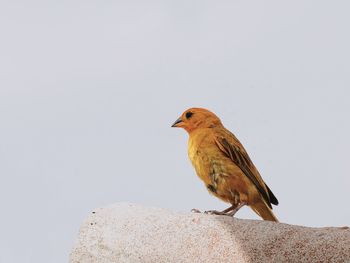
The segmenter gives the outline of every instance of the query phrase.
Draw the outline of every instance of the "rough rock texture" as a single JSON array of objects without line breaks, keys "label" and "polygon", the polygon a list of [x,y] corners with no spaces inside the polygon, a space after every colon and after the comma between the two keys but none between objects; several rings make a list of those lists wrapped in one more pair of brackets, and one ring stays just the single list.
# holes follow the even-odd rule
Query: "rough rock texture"
[{"label": "rough rock texture", "polygon": [[167,210],[120,203],[103,208],[97,209],[88,217],[81,227],[78,240],[70,255],[70,263],[152,262],[276,262],[350,262],[350,229],[334,228],[312,228],[262,221],[236,219],[225,216],[172,212]]}]

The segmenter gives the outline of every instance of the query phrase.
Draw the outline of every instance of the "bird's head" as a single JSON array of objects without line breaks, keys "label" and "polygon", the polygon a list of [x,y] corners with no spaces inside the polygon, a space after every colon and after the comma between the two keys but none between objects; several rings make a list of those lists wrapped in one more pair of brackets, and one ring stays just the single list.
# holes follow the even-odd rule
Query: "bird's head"
[{"label": "bird's head", "polygon": [[174,123],[171,127],[179,127],[183,128],[189,133],[197,129],[204,128],[213,128],[222,125],[222,124],[219,118],[213,113],[206,109],[202,108],[190,108],[183,113]]}]

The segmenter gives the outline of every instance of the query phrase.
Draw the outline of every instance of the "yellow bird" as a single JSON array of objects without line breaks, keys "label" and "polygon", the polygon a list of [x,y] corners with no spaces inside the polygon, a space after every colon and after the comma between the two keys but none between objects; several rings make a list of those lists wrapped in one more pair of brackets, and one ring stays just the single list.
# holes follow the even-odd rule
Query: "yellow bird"
[{"label": "yellow bird", "polygon": [[220,119],[213,113],[206,109],[200,108],[190,108],[183,113],[175,122],[171,127],[180,127],[185,129],[189,133],[188,154],[198,176],[204,183],[209,192],[223,201],[231,204],[231,206],[223,211],[210,210],[205,213],[233,216],[242,206],[247,205],[251,207],[259,216],[265,220],[274,221],[279,222],[273,213],[271,204],[278,205],[278,200],[263,180],[244,148],[237,138],[228,130],[223,125]]}]

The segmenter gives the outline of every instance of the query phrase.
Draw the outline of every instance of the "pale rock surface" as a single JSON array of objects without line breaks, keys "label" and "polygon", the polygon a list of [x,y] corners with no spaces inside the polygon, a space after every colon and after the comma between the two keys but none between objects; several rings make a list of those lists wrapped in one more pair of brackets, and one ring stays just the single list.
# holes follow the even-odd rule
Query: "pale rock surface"
[{"label": "pale rock surface", "polygon": [[164,209],[144,207],[130,204],[120,203],[97,209],[86,219],[81,228],[78,239],[70,255],[70,263],[76,263],[153,262],[178,262],[183,263],[192,262],[280,262],[350,262],[350,229],[334,228],[311,228],[263,221],[235,219],[225,216],[218,216],[202,214],[173,212]]}]

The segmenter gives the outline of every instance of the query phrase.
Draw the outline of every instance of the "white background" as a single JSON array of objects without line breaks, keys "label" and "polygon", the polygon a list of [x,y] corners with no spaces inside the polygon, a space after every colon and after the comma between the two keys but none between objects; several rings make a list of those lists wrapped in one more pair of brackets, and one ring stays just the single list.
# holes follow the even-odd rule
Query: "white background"
[{"label": "white background", "polygon": [[[220,116],[226,127],[235,133],[244,145],[267,183],[281,202],[274,212],[282,222],[311,226],[341,226],[350,224],[349,197],[350,70],[349,1],[83,1],[2,1],[0,5],[0,190],[0,262],[66,262],[82,221],[94,208],[117,202],[124,201],[188,212],[191,208],[206,209],[221,209],[227,206],[208,194],[203,184],[196,176],[187,156],[187,134],[182,130],[169,127],[186,108],[194,106],[208,108]],[[247,207],[236,215],[242,218],[257,218]]]}]

